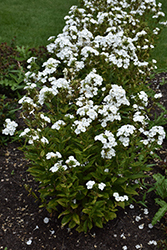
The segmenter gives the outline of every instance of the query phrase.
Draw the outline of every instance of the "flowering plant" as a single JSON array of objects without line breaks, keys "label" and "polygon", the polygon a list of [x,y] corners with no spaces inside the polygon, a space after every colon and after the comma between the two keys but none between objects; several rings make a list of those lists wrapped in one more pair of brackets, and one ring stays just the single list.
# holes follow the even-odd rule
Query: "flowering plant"
[{"label": "flowering plant", "polygon": [[[157,98],[146,83],[146,79],[155,67],[155,60],[149,61],[149,52],[153,47],[154,38],[160,30],[154,25],[154,20],[159,21],[160,16],[165,15],[161,10],[161,5],[152,0],[138,1],[84,0],[80,7],[74,6],[69,10],[69,15],[65,17],[66,23],[62,33],[57,38],[51,37],[47,49],[53,55],[43,65],[43,70],[36,73],[34,67],[36,58],[30,58],[25,80],[27,93],[19,102],[22,106],[22,115],[27,127],[19,136],[27,138],[23,149],[27,158],[31,160],[32,165],[28,170],[39,184],[39,191],[42,204],[51,214],[55,210],[59,218],[62,217],[62,225],[69,223],[70,228],[77,226],[78,231],[86,231],[94,225],[102,228],[104,223],[115,218],[118,205],[123,208],[132,201],[133,195],[137,194],[136,189],[140,187],[139,179],[145,177],[144,172],[149,170],[148,160],[161,145],[165,136],[165,132],[162,126],[155,125],[151,115],[151,108],[156,104]],[[152,18],[151,26],[147,25],[148,18]],[[152,107],[148,106],[150,97],[153,101]]]}]

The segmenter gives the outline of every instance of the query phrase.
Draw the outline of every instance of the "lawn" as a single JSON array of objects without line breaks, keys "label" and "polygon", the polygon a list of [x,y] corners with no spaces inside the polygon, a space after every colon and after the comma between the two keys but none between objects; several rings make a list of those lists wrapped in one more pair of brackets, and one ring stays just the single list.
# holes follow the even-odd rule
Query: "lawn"
[{"label": "lawn", "polygon": [[64,16],[68,13],[70,6],[78,4],[78,0],[70,0],[66,1],[58,0],[37,0],[39,1],[31,0],[23,0],[25,1],[17,0],[2,0],[0,3],[0,43],[5,42],[10,43],[12,39],[16,36],[17,45],[22,46],[22,45],[26,46],[35,47],[47,44],[47,39],[51,36],[56,35],[60,33],[64,25]]}]

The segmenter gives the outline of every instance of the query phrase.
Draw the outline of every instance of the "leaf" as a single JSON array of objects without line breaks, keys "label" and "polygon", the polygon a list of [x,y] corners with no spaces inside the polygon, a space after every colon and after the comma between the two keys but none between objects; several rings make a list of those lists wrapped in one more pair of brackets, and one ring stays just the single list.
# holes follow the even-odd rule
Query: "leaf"
[{"label": "leaf", "polygon": [[107,212],[109,213],[105,214],[105,217],[106,221],[112,220],[117,217],[116,213],[112,212]]},{"label": "leaf", "polygon": [[57,201],[61,206],[66,207],[67,199],[63,198],[62,199],[58,199]]},{"label": "leaf", "polygon": [[70,220],[69,227],[70,229],[71,227],[71,229],[75,227],[76,225],[75,221],[73,219],[71,222]]},{"label": "leaf", "polygon": [[103,228],[102,218],[97,217],[95,220],[95,225],[100,228]]},{"label": "leaf", "polygon": [[162,220],[161,219],[164,215],[167,210],[167,204],[165,201],[165,205],[163,207],[159,208],[159,209],[153,218],[152,223],[152,225],[155,225],[158,221]]},{"label": "leaf", "polygon": [[131,187],[127,187],[126,190],[126,194],[130,194],[137,195],[139,194]]},{"label": "leaf", "polygon": [[80,219],[78,215],[78,214],[74,213],[76,214],[73,214],[72,218],[74,222],[75,221],[76,224],[80,225]]},{"label": "leaf", "polygon": [[43,149],[40,154],[41,158],[42,157],[45,155],[45,151]]},{"label": "leaf", "polygon": [[70,213],[70,210],[66,209],[68,210],[66,210],[59,214],[58,218],[59,218],[63,215],[66,215]]},{"label": "leaf", "polygon": [[71,207],[72,209],[76,209],[78,206],[78,204],[71,203]]},{"label": "leaf", "polygon": [[72,215],[71,214],[67,214],[69,215],[64,216],[61,222],[61,225],[64,226],[71,220]]}]

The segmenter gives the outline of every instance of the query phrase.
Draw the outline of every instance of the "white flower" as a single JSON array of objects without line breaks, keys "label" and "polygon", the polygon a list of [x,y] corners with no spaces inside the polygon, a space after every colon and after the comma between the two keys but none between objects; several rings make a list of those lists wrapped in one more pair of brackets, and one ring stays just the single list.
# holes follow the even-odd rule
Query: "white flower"
[{"label": "white flower", "polygon": [[57,151],[56,153],[52,152],[48,152],[46,155],[46,159],[51,159],[53,157],[62,158],[62,155]]},{"label": "white flower", "polygon": [[139,229],[143,229],[144,228],[144,224],[142,224],[138,226]]},{"label": "white flower", "polygon": [[32,241],[30,238],[26,243],[27,245],[31,245]]},{"label": "white flower", "polygon": [[51,167],[50,169],[51,173],[52,171],[53,173],[58,171],[60,167],[62,167],[63,164],[61,163],[64,161],[61,160],[59,161],[58,162],[54,164],[55,165]]},{"label": "white flower", "polygon": [[80,166],[80,163],[73,157],[75,156],[69,156],[69,158],[67,159],[65,163],[73,167]]},{"label": "white flower", "polygon": [[146,216],[149,212],[147,208],[144,209],[144,214],[146,214]]},{"label": "white flower", "polygon": [[98,188],[101,190],[103,190],[105,187],[107,185],[101,182],[102,183],[98,184]]},{"label": "white flower", "polygon": [[92,189],[92,188],[95,183],[95,181],[90,181],[92,180],[89,181],[86,183],[87,189]]},{"label": "white flower", "polygon": [[153,245],[151,244],[156,245],[157,245],[157,242],[154,240],[150,240],[148,243],[148,245]]},{"label": "white flower", "polygon": [[157,99],[162,97],[162,93],[158,93],[154,95],[154,98]]},{"label": "white flower", "polygon": [[149,224],[148,225],[148,226],[151,230],[153,227],[153,225],[151,223]]},{"label": "white flower", "polygon": [[65,122],[62,120],[58,120],[58,121],[54,123],[51,127],[53,129],[59,130],[61,127],[61,126],[65,125]]},{"label": "white flower", "polygon": [[15,121],[11,121],[11,119],[7,118],[5,121],[4,127],[6,127],[2,130],[2,134],[13,136],[16,130],[16,128],[18,125]]},{"label": "white flower", "polygon": [[45,144],[45,143],[48,144],[49,144],[49,142],[47,138],[43,136],[41,139],[41,142]]},{"label": "white flower", "polygon": [[40,114],[41,119],[49,123],[51,122],[50,118],[46,116],[45,116],[42,114]]},{"label": "white flower", "polygon": [[20,137],[24,136],[31,131],[29,130],[31,129],[28,128],[24,129],[24,131],[18,136]]},{"label": "white flower", "polygon": [[135,220],[137,221],[137,222],[141,220],[141,217],[140,216],[136,216]]},{"label": "white flower", "polygon": [[49,218],[47,217],[46,216],[43,220],[46,225],[49,221]]},{"label": "white flower", "polygon": [[118,197],[119,197],[119,193],[118,192],[114,192],[113,195],[115,198]]}]

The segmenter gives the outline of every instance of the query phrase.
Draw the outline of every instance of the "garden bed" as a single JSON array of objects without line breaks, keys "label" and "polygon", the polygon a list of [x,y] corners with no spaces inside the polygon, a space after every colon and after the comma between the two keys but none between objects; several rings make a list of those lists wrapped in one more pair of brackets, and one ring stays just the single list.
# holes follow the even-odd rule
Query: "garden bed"
[{"label": "garden bed", "polygon": [[[45,209],[39,209],[40,202],[35,202],[34,196],[29,195],[24,186],[25,184],[30,186],[35,193],[38,186],[29,173],[25,171],[29,168],[29,162],[25,160],[22,152],[18,150],[18,143],[12,143],[5,147],[0,148],[0,166],[1,170],[0,189],[0,221],[1,225],[0,234],[0,249],[14,250],[23,249],[37,250],[41,249],[52,250],[56,249],[61,250],[73,250],[80,249],[89,250],[96,249],[100,250],[141,249],[158,249],[156,243],[167,238],[161,224],[165,224],[164,218],[151,229],[151,222],[153,217],[158,210],[158,207],[153,200],[156,196],[154,192],[149,193],[146,198],[146,202],[147,208],[139,204],[134,204],[118,211],[117,218],[107,223],[103,229],[98,228],[94,228],[87,233],[78,233],[74,229],[70,230],[66,225],[63,229],[60,222],[55,215],[50,216]],[[167,73],[161,73],[152,80],[153,86],[159,86],[163,96],[160,101],[167,109],[167,96],[166,85],[160,86],[159,84],[162,80],[167,78]],[[162,167],[166,165],[167,153],[167,141],[165,141],[162,148],[159,152],[163,162],[158,161],[151,174],[164,171]],[[137,200],[142,200],[142,191],[137,198]]]}]

